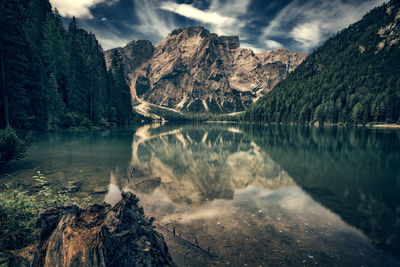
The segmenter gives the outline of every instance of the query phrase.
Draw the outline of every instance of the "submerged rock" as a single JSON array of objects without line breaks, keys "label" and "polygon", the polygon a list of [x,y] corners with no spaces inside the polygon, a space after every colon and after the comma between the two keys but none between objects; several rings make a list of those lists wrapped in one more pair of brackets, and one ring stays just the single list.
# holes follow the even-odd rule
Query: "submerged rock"
[{"label": "submerged rock", "polygon": [[104,187],[100,186],[97,186],[93,188],[93,193],[98,194],[106,193],[107,191],[108,190]]},{"label": "submerged rock", "polygon": [[38,226],[40,230],[40,239],[34,257],[32,266],[174,266],[163,236],[154,230],[151,219],[147,219],[143,212],[143,208],[138,205],[138,200],[134,194],[127,192],[122,194],[122,199],[114,206],[105,203],[92,205],[85,210],[75,205],[49,209],[39,215]]}]

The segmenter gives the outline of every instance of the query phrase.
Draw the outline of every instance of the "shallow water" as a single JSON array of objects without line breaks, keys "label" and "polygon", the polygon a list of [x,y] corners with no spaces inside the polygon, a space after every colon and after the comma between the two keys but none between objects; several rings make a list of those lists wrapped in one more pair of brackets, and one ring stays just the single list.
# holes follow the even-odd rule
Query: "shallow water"
[{"label": "shallow water", "polygon": [[[200,259],[190,252],[180,256],[179,247],[171,246],[171,254],[180,265],[204,265],[264,266],[287,265],[385,266],[400,266],[400,132],[387,130],[353,129],[332,127],[319,128],[298,126],[211,124],[160,124],[146,125],[128,130],[44,133],[35,135],[35,140],[25,159],[0,167],[0,178],[3,183],[16,183],[32,188],[33,182],[31,177],[36,170],[42,171],[54,188],[62,187],[74,180],[76,187],[75,195],[79,197],[91,196],[93,201],[105,201],[112,203],[118,201],[120,190],[133,190],[139,197],[147,215],[155,217],[157,226],[174,231],[186,244],[198,246],[209,253]],[[174,241],[169,237],[166,242]]]}]

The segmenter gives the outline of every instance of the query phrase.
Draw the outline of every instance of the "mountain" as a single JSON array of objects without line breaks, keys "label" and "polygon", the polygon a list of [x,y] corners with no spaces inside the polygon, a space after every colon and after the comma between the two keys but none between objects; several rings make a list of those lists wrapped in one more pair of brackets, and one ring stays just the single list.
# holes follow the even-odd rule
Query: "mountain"
[{"label": "mountain", "polygon": [[202,27],[190,27],[177,29],[171,32],[165,39],[155,46],[149,41],[140,40],[129,43],[126,47],[113,49],[105,52],[106,61],[109,65],[111,53],[116,50],[121,54],[124,68],[133,98],[137,99],[139,103],[148,103],[184,112],[193,112],[225,113],[242,111],[256,100],[273,89],[276,84],[283,79],[304,60],[307,54],[291,52],[281,49],[254,54],[252,50],[240,48],[239,38],[235,36],[219,36]]},{"label": "mountain", "polygon": [[400,5],[399,1],[393,0],[372,10],[358,22],[341,31],[331,38],[309,55],[305,61],[270,93],[255,103],[241,118],[246,121],[287,122],[319,122],[364,124],[370,122],[400,122]]}]

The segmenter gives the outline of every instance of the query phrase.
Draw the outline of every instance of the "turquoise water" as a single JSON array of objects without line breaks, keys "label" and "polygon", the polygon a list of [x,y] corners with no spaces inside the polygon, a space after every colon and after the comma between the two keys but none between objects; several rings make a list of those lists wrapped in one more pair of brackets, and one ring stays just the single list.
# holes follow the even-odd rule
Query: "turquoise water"
[{"label": "turquoise water", "polygon": [[[0,178],[3,183],[15,183],[34,189],[31,176],[38,170],[44,173],[53,187],[59,188],[67,185],[68,181],[73,181],[76,187],[74,194],[79,197],[91,196],[93,202],[105,200],[110,203],[118,202],[120,190],[131,190],[138,195],[147,215],[155,217],[157,224],[169,229],[174,229],[184,239],[196,244],[213,255],[213,259],[191,259],[191,255],[185,255],[185,265],[195,265],[199,262],[220,265],[248,266],[301,265],[391,266],[400,264],[400,131],[353,128],[262,125],[209,124],[156,124],[139,126],[132,129],[99,131],[42,133],[37,134],[26,158],[0,167]],[[171,254],[182,264],[178,248],[170,247]]]}]

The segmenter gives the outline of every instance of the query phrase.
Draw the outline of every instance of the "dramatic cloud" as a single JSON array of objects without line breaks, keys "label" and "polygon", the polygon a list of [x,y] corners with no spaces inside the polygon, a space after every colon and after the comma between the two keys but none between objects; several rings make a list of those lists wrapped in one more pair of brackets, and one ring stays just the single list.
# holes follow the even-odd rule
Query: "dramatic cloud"
[{"label": "dramatic cloud", "polygon": [[57,8],[62,16],[67,17],[72,17],[74,16],[78,18],[93,18],[93,16],[91,12],[90,11],[90,7],[92,7],[99,3],[104,2],[111,4],[117,1],[115,0],[108,1],[106,0],[50,0],[51,3],[53,7],[57,7]]},{"label": "dramatic cloud", "polygon": [[132,40],[143,39],[151,40],[155,45],[168,35],[172,30],[177,28],[202,25],[212,32],[222,35],[239,35],[242,46],[257,51],[280,48],[284,48],[295,51],[309,52],[335,33],[360,19],[366,13],[374,7],[383,4],[385,0],[272,0],[268,1],[262,0],[122,0],[51,0],[53,7],[57,7],[63,17],[68,18],[74,16],[78,18],[81,26],[96,34],[102,45],[106,49],[124,45]]},{"label": "dramatic cloud", "polygon": [[299,47],[303,50],[308,51],[312,48],[318,45],[327,38],[335,33],[360,19],[367,12],[374,7],[383,3],[385,0],[352,1],[334,0],[330,1],[308,0],[309,1],[294,0],[280,11],[270,22],[268,26],[264,28],[261,39],[270,39],[279,38],[284,39],[288,37],[297,43],[291,46]]},{"label": "dramatic cloud", "polygon": [[204,23],[214,24],[218,25],[223,24],[228,24],[235,23],[237,19],[226,17],[221,15],[216,12],[208,11],[204,11],[196,8],[191,5],[185,4],[179,4],[172,2],[166,2],[161,4],[160,8],[166,10],[170,11],[185,17]]},{"label": "dramatic cloud", "polygon": [[204,10],[195,7],[189,4],[179,4],[171,1],[163,2],[160,6],[161,9],[172,12],[179,15],[206,25],[208,29],[220,35],[237,35],[242,37],[242,29],[246,23],[245,15],[250,1],[248,0],[237,0],[227,1],[211,0],[208,8]]},{"label": "dramatic cloud", "polygon": [[248,21],[247,15],[250,3],[250,0],[231,0],[229,1],[213,0],[210,5],[209,12],[217,12],[223,16],[231,18],[233,22],[216,24],[211,27],[211,30],[216,33],[222,35],[235,35],[239,36],[243,40],[247,40],[249,36],[244,29]]},{"label": "dramatic cloud", "polygon": [[290,32],[290,36],[292,36],[294,40],[300,43],[305,49],[309,49],[318,45],[321,41],[321,33],[320,24],[317,20],[312,22],[308,22],[297,26],[293,28],[294,29]]},{"label": "dramatic cloud", "polygon": [[283,48],[284,46],[280,43],[276,41],[272,40],[268,40],[268,39],[264,41],[265,44],[268,49],[272,49]]},{"label": "dramatic cloud", "polygon": [[179,27],[179,25],[175,23],[175,19],[173,14],[169,12],[163,12],[160,8],[160,1],[134,0],[134,4],[136,8],[136,15],[138,19],[138,23],[132,26],[138,31],[146,35],[154,34],[158,36],[160,40],[165,37],[174,29]]}]

